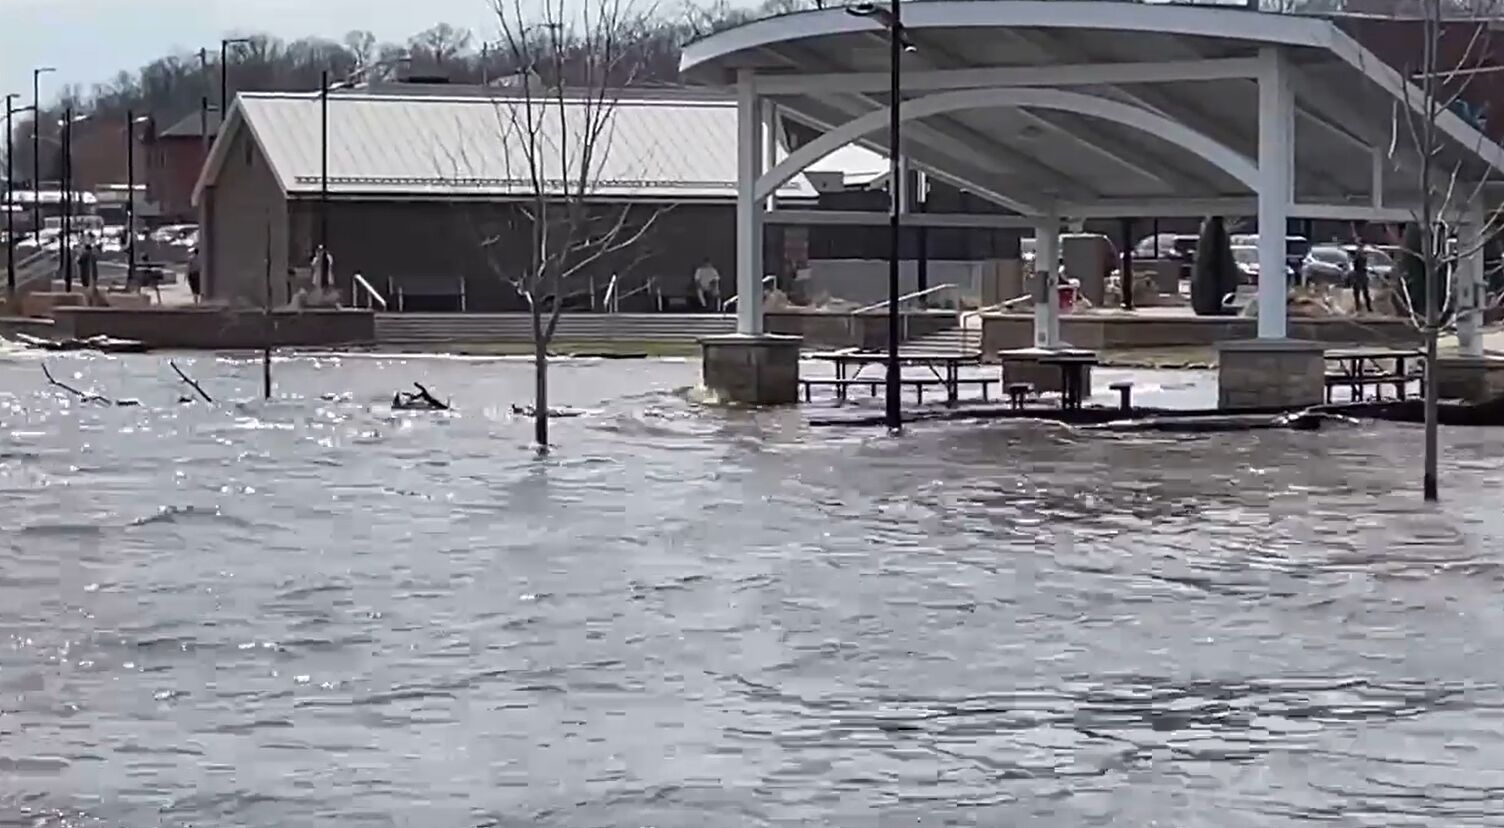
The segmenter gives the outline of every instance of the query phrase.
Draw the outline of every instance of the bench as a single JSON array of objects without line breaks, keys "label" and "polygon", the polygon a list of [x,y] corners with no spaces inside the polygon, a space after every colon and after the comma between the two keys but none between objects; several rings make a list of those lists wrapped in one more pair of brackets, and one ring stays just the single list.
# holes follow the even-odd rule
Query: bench
[{"label": "bench", "polygon": [[1382,388],[1390,385],[1394,387],[1397,398],[1402,400],[1406,398],[1406,388],[1410,382],[1423,382],[1425,377],[1424,371],[1412,371],[1401,374],[1390,372],[1386,373],[1366,374],[1359,376],[1331,373],[1324,376],[1327,403],[1333,402],[1333,392],[1335,388],[1349,388],[1353,393],[1354,401],[1362,401],[1365,397],[1363,388],[1374,387],[1377,398],[1382,399]]},{"label": "bench", "polygon": [[1122,380],[1113,382],[1109,384],[1109,389],[1119,392],[1120,410],[1126,412],[1132,411],[1131,396],[1133,385],[1131,381]]},{"label": "bench", "polygon": [[1006,392],[1010,402],[1011,408],[1015,410],[1021,410],[1026,398],[1033,395],[1034,391],[1034,386],[1030,383],[1019,382],[1007,384]]},{"label": "bench", "polygon": [[[799,382],[803,388],[805,402],[812,402],[812,393],[815,386],[835,389],[839,399],[844,400],[847,391],[851,389],[865,387],[871,396],[876,396],[879,390],[886,386],[886,380],[882,378],[833,379],[809,379],[801,378]],[[922,404],[925,388],[939,388],[944,392],[947,383],[939,379],[916,378],[903,378],[899,385],[911,388],[916,392],[916,401]],[[990,386],[1001,382],[996,378],[958,378],[955,382],[957,390],[963,387],[975,387],[980,389],[982,400],[989,400]]]}]

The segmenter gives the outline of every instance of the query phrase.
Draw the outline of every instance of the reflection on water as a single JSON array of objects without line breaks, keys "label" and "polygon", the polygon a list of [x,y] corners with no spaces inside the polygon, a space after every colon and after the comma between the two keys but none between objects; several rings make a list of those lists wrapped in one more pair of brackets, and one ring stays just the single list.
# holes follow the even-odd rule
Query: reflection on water
[{"label": "reflection on water", "polygon": [[[1498,431],[1447,433],[1444,506],[1418,504],[1419,431],[1402,426],[1178,437],[1084,434],[1041,424],[929,423],[896,440],[873,432],[807,428],[799,411],[727,415],[687,403],[694,362],[579,362],[556,370],[557,402],[593,411],[553,425],[561,450],[538,461],[509,405],[527,400],[528,368],[523,362],[302,358],[278,364],[278,400],[257,401],[258,366],[224,359],[180,360],[227,406],[170,405],[181,390],[161,359],[54,358],[54,374],[144,402],[143,409],[82,408],[48,389],[31,357],[0,364],[0,825],[1020,825],[1059,826],[1499,825],[1504,822],[1504,612],[1499,601],[1504,546]],[[384,402],[415,379],[457,402],[453,414],[390,414]],[[1177,395],[1209,394],[1204,375],[1137,377]]]}]

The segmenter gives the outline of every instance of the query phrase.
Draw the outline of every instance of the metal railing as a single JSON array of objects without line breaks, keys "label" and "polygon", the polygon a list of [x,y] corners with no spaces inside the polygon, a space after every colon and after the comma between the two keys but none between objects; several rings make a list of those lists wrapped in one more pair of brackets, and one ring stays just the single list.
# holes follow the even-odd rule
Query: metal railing
[{"label": "metal railing", "polygon": [[[724,313],[730,312],[731,308],[736,305],[739,295],[730,298],[724,301],[721,306],[721,311]],[[769,274],[760,281],[763,288],[770,284],[775,282],[777,277],[776,274]]]},{"label": "metal railing", "polygon": [[[378,304],[383,312],[388,310],[388,302],[362,274],[358,272],[352,275],[353,291],[353,304],[358,308],[372,308]],[[361,301],[363,292],[366,298],[364,306]]]},{"label": "metal railing", "polygon": [[[955,291],[956,328],[961,332],[961,346],[964,351],[967,347],[970,338],[967,323],[968,312],[961,307],[959,285],[952,283],[946,283],[900,295],[896,301],[900,309],[906,303],[921,299],[946,291]],[[857,316],[888,308],[891,300],[882,301],[861,307],[850,312],[849,317],[853,319]],[[910,337],[908,314],[899,315],[900,329],[899,343],[908,341]]]},{"label": "metal railing", "polygon": [[610,279],[604,294],[602,303],[606,313],[615,313],[619,312],[619,298],[617,294],[618,275],[613,273]]},{"label": "metal railing", "polygon": [[[651,292],[654,297],[654,306],[661,311],[661,294],[657,288],[657,276],[647,278],[643,284],[624,293],[618,293],[613,295],[612,305],[607,310],[611,313],[619,313],[620,301],[641,293]],[[612,286],[614,289],[616,278],[613,274]]]}]

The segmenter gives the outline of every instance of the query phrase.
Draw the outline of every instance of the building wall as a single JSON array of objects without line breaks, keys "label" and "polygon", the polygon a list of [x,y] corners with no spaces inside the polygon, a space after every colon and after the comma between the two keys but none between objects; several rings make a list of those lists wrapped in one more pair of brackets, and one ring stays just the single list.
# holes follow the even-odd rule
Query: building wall
[{"label": "building wall", "polygon": [[[507,282],[530,267],[532,243],[527,224],[515,204],[470,202],[384,201],[333,201],[329,202],[329,248],[335,260],[335,282],[348,301],[354,272],[362,275],[393,301],[399,286],[412,304],[425,295],[435,300],[457,296],[463,280],[466,310],[492,312],[524,310],[525,302]],[[565,286],[565,294],[586,293],[593,287],[597,298],[603,295],[613,273],[618,275],[618,291],[624,294],[654,277],[659,290],[669,297],[692,294],[692,273],[708,257],[721,273],[724,292],[734,288],[734,206],[727,204],[678,204],[666,209],[652,205],[632,206],[627,227],[636,227],[657,211],[653,225],[635,245],[579,271]],[[291,205],[291,261],[300,268],[310,261],[319,236],[318,202],[301,200]],[[623,310],[650,310],[648,294],[639,294],[623,301]],[[619,215],[620,206],[602,207],[603,215]],[[582,294],[573,301],[588,305],[588,298]]]},{"label": "building wall", "polygon": [[202,225],[208,232],[201,242],[209,247],[206,258],[205,290],[207,299],[257,307],[265,305],[269,245],[273,307],[289,300],[288,273],[288,210],[278,182],[247,131],[241,130],[233,137],[215,187],[206,195]]},{"label": "building wall", "polygon": [[149,144],[146,152],[148,160],[145,176],[148,198],[160,207],[162,218],[169,223],[195,221],[197,216],[192,204],[192,193],[205,158],[204,141],[199,137],[163,137]]}]

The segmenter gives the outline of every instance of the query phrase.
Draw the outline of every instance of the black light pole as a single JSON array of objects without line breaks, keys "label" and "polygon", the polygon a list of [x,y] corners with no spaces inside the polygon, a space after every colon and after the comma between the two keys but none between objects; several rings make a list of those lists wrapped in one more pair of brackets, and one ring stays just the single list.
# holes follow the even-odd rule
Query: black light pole
[{"label": "black light pole", "polygon": [[12,302],[15,296],[16,284],[14,206],[13,119],[18,112],[23,112],[30,108],[18,110],[14,108],[14,100],[21,96],[13,93],[5,95],[6,115],[5,125],[6,171],[5,203],[6,217],[6,298]]},{"label": "black light pole", "polygon": [[135,127],[138,123],[149,120],[145,117],[137,118],[132,110],[127,110],[126,119],[127,196],[126,220],[128,269],[127,280],[129,285],[136,285],[136,200],[134,166],[135,168]]},{"label": "black light pole", "polygon": [[872,18],[888,29],[890,42],[889,173],[890,208],[890,235],[888,293],[888,344],[886,365],[885,424],[891,432],[902,429],[901,402],[901,367],[899,359],[900,316],[899,305],[900,286],[901,182],[901,56],[904,51],[913,51],[914,47],[907,39],[902,22],[900,0],[891,0],[887,7],[868,2],[846,7],[847,11],[856,16]]},{"label": "black light pole", "polygon": [[32,109],[33,115],[32,144],[33,156],[32,160],[33,172],[32,180],[33,202],[33,227],[32,232],[38,243],[40,250],[40,232],[42,228],[41,203],[40,144],[41,111],[39,92],[39,79],[42,74],[55,72],[55,67],[41,67],[33,70],[33,100]]},{"label": "black light pole", "polygon": [[329,137],[329,98],[330,86],[328,70],[323,70],[321,77],[321,167],[319,209],[319,240],[317,254],[319,258],[315,265],[320,291],[329,289],[328,245],[329,219],[328,209]]},{"label": "black light pole", "polygon": [[60,220],[61,232],[59,239],[60,263],[64,272],[65,292],[72,293],[73,269],[70,257],[70,245],[72,198],[72,168],[71,147],[73,112],[71,104],[64,109],[64,119],[61,124],[61,144],[62,158],[60,203],[62,211]]},{"label": "black light pole", "polygon": [[228,52],[231,45],[247,44],[252,41],[248,38],[227,38],[221,40],[220,71],[220,98],[219,103],[220,123],[222,128],[228,111]]}]

